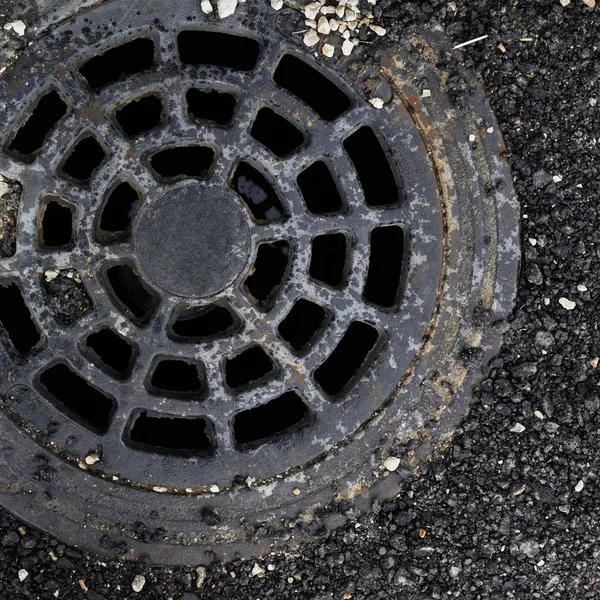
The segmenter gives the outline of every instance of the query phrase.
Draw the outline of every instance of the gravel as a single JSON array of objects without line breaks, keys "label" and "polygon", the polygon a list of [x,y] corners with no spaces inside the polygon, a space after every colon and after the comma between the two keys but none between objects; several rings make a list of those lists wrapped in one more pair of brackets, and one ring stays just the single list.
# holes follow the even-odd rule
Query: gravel
[{"label": "gravel", "polygon": [[[392,43],[411,26],[440,22],[455,44],[486,35],[486,39],[463,48],[464,61],[480,76],[504,133],[523,212],[523,266],[516,311],[499,357],[491,363],[469,415],[444,453],[425,466],[396,501],[373,505],[371,513],[317,539],[299,553],[197,569],[151,568],[143,559],[134,565],[109,562],[87,556],[21,524],[8,515],[0,514],[0,590],[5,598],[110,600],[128,598],[188,600],[255,599],[357,600],[504,599],[597,599],[600,595],[600,534],[597,481],[600,470],[598,360],[600,349],[598,292],[600,211],[600,182],[597,175],[600,108],[595,100],[600,96],[600,13],[577,1],[563,7],[558,0],[501,1],[497,0],[456,1],[456,11],[444,0],[381,0],[372,10],[387,32],[381,43]],[[461,95],[461,83],[447,61],[449,93]],[[135,576],[145,577],[141,594],[131,592]],[[561,307],[560,298],[576,303],[571,311]],[[6,23],[22,17],[7,10]],[[20,582],[23,569],[29,575]]]}]

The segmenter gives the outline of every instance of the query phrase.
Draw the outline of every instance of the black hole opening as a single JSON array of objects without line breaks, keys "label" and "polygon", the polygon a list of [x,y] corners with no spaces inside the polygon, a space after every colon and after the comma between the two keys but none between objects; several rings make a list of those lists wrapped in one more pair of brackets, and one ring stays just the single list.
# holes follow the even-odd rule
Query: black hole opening
[{"label": "black hole opening", "polygon": [[0,283],[0,323],[8,340],[16,352],[21,356],[25,356],[35,349],[42,341],[41,334],[24,299],[21,289],[16,283]]},{"label": "black hole opening", "polygon": [[398,185],[385,152],[375,132],[369,126],[364,126],[344,140],[343,144],[354,165],[361,184],[367,205],[375,207],[390,205],[398,202],[400,195]]},{"label": "black hole opening", "polygon": [[233,118],[237,102],[235,96],[229,93],[213,91],[205,91],[197,89],[191,89],[186,93],[186,98],[189,116],[192,120],[199,121],[208,121],[223,126],[230,124]]},{"label": "black hole opening", "polygon": [[319,161],[312,164],[298,175],[297,181],[305,202],[308,211],[314,214],[330,214],[339,213],[343,208],[343,201],[338,189],[337,185],[327,165],[323,161]]},{"label": "black hole opening", "polygon": [[245,289],[261,308],[266,310],[273,300],[283,283],[287,273],[291,255],[290,243],[281,240],[272,242],[264,242],[259,245],[251,274],[247,277],[244,283]]},{"label": "black hole opening", "polygon": [[44,393],[59,409],[78,421],[85,427],[98,433],[104,433],[108,428],[113,413],[116,407],[116,402],[100,390],[89,383],[67,365],[63,363],[58,363],[44,370],[39,376],[39,382],[43,388]]},{"label": "black hole opening", "polygon": [[319,116],[328,121],[334,120],[350,108],[350,99],[344,92],[327,77],[303,61],[292,55],[285,54],[280,61],[274,75],[275,82],[282,87],[296,96],[316,112]]},{"label": "black hole opening", "polygon": [[128,182],[120,183],[110,191],[100,210],[100,217],[98,225],[96,229],[96,239],[102,243],[107,243],[121,241],[125,241],[129,239],[131,232],[132,221],[138,209],[141,199],[140,193]]},{"label": "black hole opening", "polygon": [[371,233],[371,246],[369,268],[363,295],[367,301],[382,307],[393,307],[397,300],[403,272],[404,260],[404,232],[401,226],[385,226],[376,228]]},{"label": "black hole opening", "polygon": [[197,178],[204,178],[208,176],[214,159],[215,153],[213,149],[207,146],[179,146],[159,151],[153,155],[150,162],[152,168],[158,175],[164,179]]},{"label": "black hole opening", "polygon": [[322,330],[327,318],[327,312],[325,308],[320,305],[306,299],[300,298],[294,305],[286,317],[283,319],[278,328],[279,333],[284,341],[294,350],[298,352],[302,351],[317,335]]},{"label": "black hole opening", "polygon": [[367,364],[380,338],[380,331],[369,324],[359,321],[354,321],[350,325],[336,347],[327,359],[315,370],[314,379],[329,396],[336,396],[343,391]]},{"label": "black hole opening", "polygon": [[284,215],[284,211],[283,206],[278,195],[271,184],[256,168],[245,162],[240,162],[237,166],[232,178],[232,187],[245,203],[250,211],[254,220],[260,223],[264,222],[281,220]]},{"label": "black hole opening", "polygon": [[177,40],[180,58],[184,64],[195,64],[212,65],[245,71],[252,70],[256,65],[260,50],[260,45],[256,40],[241,36],[209,31],[184,31],[177,36]]},{"label": "black hole opening", "polygon": [[127,437],[129,444],[135,447],[155,453],[171,455],[205,455],[214,452],[216,445],[213,425],[207,418],[178,418],[174,416],[153,414],[143,411],[135,417]]},{"label": "black hole opening", "polygon": [[245,447],[257,446],[290,434],[309,424],[313,417],[312,411],[299,394],[294,391],[289,391],[265,404],[236,414],[232,421],[232,428],[235,441],[240,446]]},{"label": "black hole opening", "polygon": [[88,335],[84,342],[83,347],[84,354],[95,364],[110,375],[121,378],[128,376],[132,368],[138,353],[137,349],[134,345],[112,329],[106,327]]},{"label": "black hole opening", "polygon": [[162,119],[163,108],[161,99],[157,96],[149,95],[130,102],[115,112],[115,116],[117,123],[125,135],[130,137],[134,137],[146,132],[159,125]]},{"label": "black hole opening", "polygon": [[230,307],[223,304],[212,304],[212,305],[189,307],[176,313],[176,316],[170,327],[169,335],[175,339],[190,341],[203,341],[225,336],[237,331],[241,328],[242,323],[239,317]]},{"label": "black hole opening", "polygon": [[139,38],[110,49],[90,59],[80,67],[80,72],[91,88],[97,90],[122,78],[151,69],[154,65],[155,44],[152,40],[145,38]]},{"label": "black hole opening", "polygon": [[309,268],[310,277],[314,280],[332,287],[340,287],[344,282],[346,273],[347,251],[348,239],[343,233],[330,233],[316,236],[312,241],[312,245],[311,260]]},{"label": "black hole opening", "polygon": [[106,271],[106,277],[111,295],[116,302],[116,305],[123,310],[136,323],[142,325],[147,324],[152,316],[158,304],[158,297],[156,293],[143,283],[139,276],[130,265],[124,264],[109,267]]},{"label": "black hole opening", "polygon": [[48,136],[69,110],[68,106],[56,90],[51,90],[41,97],[29,114],[26,121],[19,127],[8,147],[9,152],[24,160],[32,160],[41,150]]},{"label": "black hole opening", "polygon": [[42,214],[40,238],[40,246],[47,249],[66,249],[72,247],[74,240],[74,231],[73,227],[74,217],[74,207],[70,206],[66,203],[57,199],[46,200],[45,204],[42,208]]},{"label": "black hole opening", "polygon": [[61,170],[63,174],[81,183],[87,183],[91,178],[94,173],[102,164],[106,157],[106,152],[102,146],[95,137],[90,135],[78,141],[70,151],[63,163]]},{"label": "black hole opening", "polygon": [[277,367],[269,354],[258,345],[254,345],[233,356],[229,356],[224,359],[224,363],[225,383],[232,389],[236,390],[248,387],[254,384],[261,383],[275,375],[277,371]]},{"label": "black hole opening", "polygon": [[269,108],[263,107],[258,113],[251,129],[251,135],[258,141],[266,147],[277,156],[281,158],[285,157],[292,153],[304,143],[304,135],[298,128],[285,118]]},{"label": "black hole opening", "polygon": [[204,377],[202,368],[195,364],[186,361],[173,358],[164,358],[157,361],[154,367],[150,381],[149,390],[156,393],[164,393],[167,395],[198,395],[204,391]]}]

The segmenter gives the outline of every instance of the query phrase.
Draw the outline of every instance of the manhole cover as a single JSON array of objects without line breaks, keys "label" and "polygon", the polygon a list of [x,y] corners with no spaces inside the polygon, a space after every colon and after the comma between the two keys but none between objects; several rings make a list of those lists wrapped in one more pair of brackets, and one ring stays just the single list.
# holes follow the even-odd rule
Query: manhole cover
[{"label": "manhole cover", "polygon": [[[467,407],[472,377],[495,350],[513,299],[519,254],[517,209],[496,125],[473,78],[443,69],[446,52],[437,36],[415,37],[381,54],[377,63],[359,51],[339,62],[316,57],[301,43],[302,16],[249,2],[224,21],[201,14],[197,0],[128,2],[100,2],[75,16],[53,15],[29,50],[0,81],[1,120],[8,125],[0,161],[1,173],[23,185],[14,255],[0,259],[1,387],[0,497],[2,505],[37,526],[83,548],[130,558],[148,554],[155,562],[193,564],[258,552],[303,539],[400,489],[401,471],[414,467],[449,435]],[[449,78],[460,80],[465,93],[452,99],[445,90]],[[383,465],[391,456],[401,461],[395,473]],[[380,111],[367,102],[373,95],[386,102]]]}]

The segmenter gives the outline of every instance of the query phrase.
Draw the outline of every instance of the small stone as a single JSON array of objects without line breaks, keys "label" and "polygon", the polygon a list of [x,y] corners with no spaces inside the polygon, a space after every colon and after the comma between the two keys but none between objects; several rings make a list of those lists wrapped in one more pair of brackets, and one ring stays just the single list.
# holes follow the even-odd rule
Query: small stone
[{"label": "small stone", "polygon": [[15,20],[15,21],[5,24],[4,27],[5,30],[10,31],[10,30],[14,31],[17,35],[22,36],[25,34],[26,27],[25,23],[21,20]]},{"label": "small stone", "polygon": [[494,128],[492,127],[488,127],[486,130],[487,133],[490,134],[494,132]]},{"label": "small stone", "polygon": [[397,470],[400,464],[400,459],[396,457],[389,457],[384,461],[384,466],[388,471],[393,472]]},{"label": "small stone", "polygon": [[267,567],[268,571],[274,571],[276,567],[275,566],[274,564],[269,564]]},{"label": "small stone", "polygon": [[221,19],[225,18],[234,14],[238,4],[238,0],[219,0],[217,5],[218,9],[218,14]]},{"label": "small stone", "polygon": [[310,20],[306,19],[305,21],[305,25],[310,28],[312,29],[316,29],[317,27],[317,22],[314,20]]},{"label": "small stone", "polygon": [[300,489],[299,488],[295,488],[292,492],[295,496],[299,496],[301,493]]},{"label": "small stone", "polygon": [[344,5],[340,3],[337,7],[335,13],[336,11],[336,15],[340,18],[343,18],[344,16],[345,10],[345,6]]},{"label": "small stone", "polygon": [[144,576],[139,574],[134,577],[132,584],[132,589],[137,593],[141,592],[145,585],[146,581]]},{"label": "small stone", "polygon": [[559,183],[563,181],[563,180],[562,176],[558,175],[554,175],[553,178],[554,183]]},{"label": "small stone", "polygon": [[201,5],[201,10],[202,10],[204,14],[209,14],[213,13],[213,9],[212,5],[209,0],[202,0]]},{"label": "small stone", "polygon": [[554,336],[550,332],[544,331],[538,331],[535,337],[535,341],[537,345],[547,350],[552,347],[555,342]]},{"label": "small stone", "polygon": [[386,29],[380,26],[371,24],[369,27],[372,31],[376,33],[377,35],[382,37],[386,35],[387,31]]},{"label": "small stone", "polygon": [[520,423],[517,423],[510,428],[510,431],[514,433],[521,433],[525,431],[525,426]]},{"label": "small stone", "polygon": [[424,89],[422,92],[422,96],[423,98],[427,98],[431,97],[431,90],[429,89]]},{"label": "small stone", "polygon": [[583,285],[584,284],[580,284],[577,286],[577,290],[580,292],[584,292],[588,291],[588,290],[587,286]]},{"label": "small stone", "polygon": [[564,7],[564,6],[568,6],[570,4],[571,0],[560,0],[561,5]]},{"label": "small stone", "polygon": [[271,0],[271,6],[273,9],[278,11],[282,9],[283,7],[283,0]]},{"label": "small stone", "polygon": [[329,20],[325,16],[321,16],[318,21],[317,27],[317,31],[322,34],[324,35],[328,35],[330,33],[331,29],[329,24]]},{"label": "small stone", "polygon": [[323,45],[322,50],[323,55],[327,56],[327,57],[331,58],[333,57],[335,52],[335,47],[332,45],[327,43]]},{"label": "small stone", "polygon": [[583,0],[583,1],[588,7],[593,8],[596,6],[596,0]]},{"label": "small stone", "polygon": [[55,270],[50,270],[45,272],[44,277],[46,282],[50,282],[57,278],[60,275],[59,271]]},{"label": "small stone", "polygon": [[338,21],[334,19],[330,19],[329,23],[331,32],[332,31],[338,31],[340,25]]},{"label": "small stone", "polygon": [[597,357],[590,359],[590,365],[594,368],[596,368],[598,365],[600,359]]},{"label": "small stone", "polygon": [[166,493],[168,490],[168,488],[159,486],[156,486],[152,488],[153,490],[154,491],[158,493]]},{"label": "small stone", "polygon": [[85,461],[86,464],[91,466],[95,464],[100,461],[100,457],[99,456],[94,454],[89,454],[91,455],[86,456]]},{"label": "small stone", "polygon": [[219,493],[220,489],[216,484],[212,484],[209,489],[211,493],[215,494]]},{"label": "small stone", "polygon": [[303,40],[304,44],[308,47],[312,47],[319,43],[319,37],[316,31],[312,29],[305,33]]},{"label": "small stone", "polygon": [[594,107],[595,106],[596,106],[598,101],[597,100],[596,98],[590,98],[589,101],[590,106]]},{"label": "small stone", "polygon": [[576,303],[564,297],[561,297],[558,301],[561,306],[566,310],[574,310],[576,307]]},{"label": "small stone", "polygon": [[346,39],[342,45],[342,53],[346,56],[350,56],[355,46],[354,45],[350,40]]},{"label": "small stone", "polygon": [[369,99],[369,103],[374,107],[377,109],[381,109],[384,107],[384,103],[382,99],[380,98],[375,98],[377,97]]},{"label": "small stone", "polygon": [[528,238],[528,240],[531,246],[535,247],[537,244],[537,240],[534,238]]},{"label": "small stone", "polygon": [[575,488],[575,492],[578,493],[579,493],[583,490],[584,486],[584,484],[583,480],[579,480]]},{"label": "small stone", "polygon": [[319,2],[313,2],[309,4],[304,8],[304,13],[307,19],[314,20],[318,14],[320,10],[321,6]]},{"label": "small stone", "polygon": [[20,582],[22,582],[27,578],[29,574],[27,570],[23,569],[20,569],[18,572],[18,577]]},{"label": "small stone", "polygon": [[335,14],[336,10],[337,9],[333,6],[323,6],[320,11],[322,15]]},{"label": "small stone", "polygon": [[199,589],[201,588],[205,581],[207,572],[205,567],[201,566],[200,566],[196,568],[196,575],[197,573],[196,582],[196,588]]},{"label": "small stone", "polygon": [[257,563],[255,563],[251,573],[253,576],[257,576],[259,578],[263,578],[265,574],[265,570]]},{"label": "small stone", "polygon": [[540,268],[537,264],[533,263],[528,266],[526,274],[528,282],[534,285],[539,286],[543,284],[543,276]]}]

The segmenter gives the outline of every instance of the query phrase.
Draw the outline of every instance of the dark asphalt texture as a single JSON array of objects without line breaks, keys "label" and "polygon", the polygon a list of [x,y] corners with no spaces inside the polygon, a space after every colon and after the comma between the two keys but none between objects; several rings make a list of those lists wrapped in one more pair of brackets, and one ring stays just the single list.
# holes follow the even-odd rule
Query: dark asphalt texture
[{"label": "dark asphalt texture", "polygon": [[[450,598],[473,599],[600,599],[600,494],[597,481],[600,470],[600,375],[593,359],[600,356],[599,316],[600,256],[599,240],[600,184],[599,179],[600,101],[600,7],[591,10],[578,0],[563,8],[558,0],[456,0],[458,13],[439,0],[381,0],[375,11],[383,10],[388,44],[411,28],[440,22],[456,44],[488,33],[490,38],[464,49],[464,62],[479,75],[504,133],[523,214],[523,264],[517,307],[501,356],[492,363],[469,415],[447,451],[427,465],[397,500],[373,508],[373,513],[304,547],[303,554],[259,560],[265,576],[250,575],[256,560],[209,568],[199,589],[195,569],[161,569],[139,564],[118,564],[87,557],[21,524],[6,514],[0,515],[0,599],[196,599],[417,600]],[[134,593],[131,586],[135,573],[147,579],[142,593]],[[577,303],[569,312],[558,301],[563,297]],[[450,78],[450,89],[460,92],[461,80]],[[21,568],[29,573],[22,583],[17,576]]]}]

